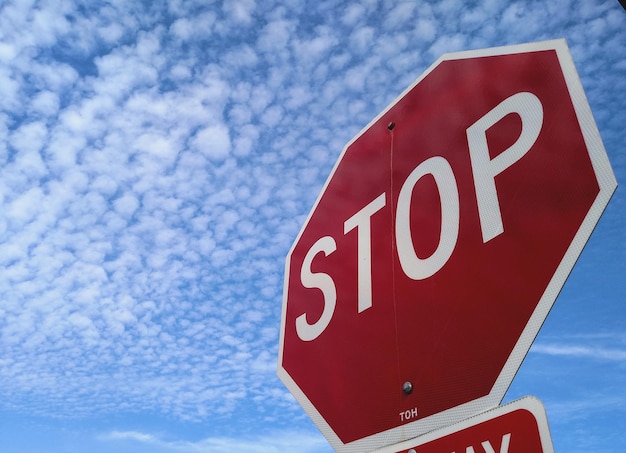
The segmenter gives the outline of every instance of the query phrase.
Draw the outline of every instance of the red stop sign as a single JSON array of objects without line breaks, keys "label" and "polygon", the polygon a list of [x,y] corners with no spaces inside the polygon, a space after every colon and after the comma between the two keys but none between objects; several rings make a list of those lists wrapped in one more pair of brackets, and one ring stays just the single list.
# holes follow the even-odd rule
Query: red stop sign
[{"label": "red stop sign", "polygon": [[405,440],[498,405],[617,185],[564,39],[540,43],[445,55],[346,146],[287,257],[278,374],[337,451],[364,452]]}]

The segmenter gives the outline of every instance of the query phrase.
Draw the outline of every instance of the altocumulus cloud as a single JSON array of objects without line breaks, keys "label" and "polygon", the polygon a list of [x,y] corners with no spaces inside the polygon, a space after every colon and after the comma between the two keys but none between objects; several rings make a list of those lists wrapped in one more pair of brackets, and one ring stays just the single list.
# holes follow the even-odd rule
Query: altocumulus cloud
[{"label": "altocumulus cloud", "polygon": [[[0,391],[5,406],[43,415],[70,415],[145,410],[194,420],[232,412],[243,399],[270,400],[285,408],[294,405],[288,398],[275,398],[278,386],[273,377],[277,336],[276,319],[282,270],[280,261],[298,224],[284,219],[300,205],[292,199],[274,200],[281,172],[296,175],[286,164],[260,165],[265,156],[252,150],[262,134],[259,118],[273,106],[273,98],[259,104],[255,112],[227,125],[226,117],[242,110],[257,89],[270,94],[269,87],[233,82],[240,62],[224,68],[204,39],[225,43],[229,26],[246,27],[256,5],[243,2],[195,16],[188,5],[109,4],[78,7],[66,2],[53,2],[30,7],[20,2],[4,4],[1,10],[0,84],[2,88],[0,198],[0,259],[3,269],[0,279]],[[227,51],[247,52],[237,41]],[[235,156],[250,156],[246,162]]]}]

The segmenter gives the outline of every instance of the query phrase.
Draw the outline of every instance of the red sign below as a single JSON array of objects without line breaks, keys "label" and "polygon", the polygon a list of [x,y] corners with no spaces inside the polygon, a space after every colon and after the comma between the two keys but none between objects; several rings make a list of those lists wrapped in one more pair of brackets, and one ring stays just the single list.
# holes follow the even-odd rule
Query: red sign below
[{"label": "red sign below", "polygon": [[457,424],[435,431],[416,439],[378,451],[378,453],[554,453],[544,407],[539,400],[533,397],[526,397],[514,402],[483,413]]}]

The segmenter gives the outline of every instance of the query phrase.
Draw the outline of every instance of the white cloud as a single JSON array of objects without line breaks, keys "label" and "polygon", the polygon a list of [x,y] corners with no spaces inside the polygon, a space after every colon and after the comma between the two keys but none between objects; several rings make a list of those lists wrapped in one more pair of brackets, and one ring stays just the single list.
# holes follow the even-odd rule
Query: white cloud
[{"label": "white cloud", "polygon": [[122,196],[114,201],[114,205],[117,212],[121,214],[122,216],[127,218],[132,216],[136,211],[140,203],[134,195],[130,193],[127,193]]},{"label": "white cloud", "polygon": [[437,58],[446,53],[452,52],[459,51],[464,49],[466,37],[460,34],[456,34],[454,35],[447,35],[441,36],[435,40],[435,42],[430,46],[429,51],[433,58]]},{"label": "white cloud", "polygon": [[10,111],[17,106],[18,102],[19,85],[18,81],[14,79],[6,68],[0,68],[0,107],[5,111]]},{"label": "white cloud", "polygon": [[36,9],[32,15],[31,24],[30,24],[33,34],[36,38],[38,45],[48,46],[52,45],[57,41],[57,37],[68,32],[70,28],[70,24],[62,14],[59,14],[60,11],[52,9]]},{"label": "white cloud", "polygon": [[48,159],[47,164],[54,171],[60,171],[72,168],[75,164],[78,153],[84,148],[86,142],[85,138],[81,136],[62,129],[55,129],[51,134],[51,139],[46,148],[46,152]]},{"label": "white cloud", "polygon": [[415,11],[419,9],[419,4],[414,2],[408,1],[400,2],[397,6],[393,7],[385,19],[385,28],[397,29],[403,26],[408,22],[412,22],[413,16]]},{"label": "white cloud", "polygon": [[226,13],[235,23],[245,23],[247,24],[251,22],[256,7],[255,0],[232,0],[234,1],[226,2],[223,6],[223,8]]},{"label": "white cloud", "polygon": [[584,358],[601,360],[616,361],[621,362],[626,360],[626,349],[614,349],[602,347],[598,347],[574,345],[546,344],[541,343],[532,345],[531,352],[554,356],[560,356],[576,358]]},{"label": "white cloud", "polygon": [[183,40],[188,40],[192,36],[194,31],[192,22],[190,20],[185,18],[181,18],[176,20],[170,27],[170,32],[180,39]]},{"label": "white cloud", "polygon": [[302,64],[306,67],[312,67],[325,57],[338,45],[339,41],[334,32],[328,27],[321,26],[316,28],[316,35],[310,39],[293,39],[294,52],[299,58]]},{"label": "white cloud", "polygon": [[280,52],[286,49],[292,34],[295,28],[295,24],[291,21],[282,19],[278,19],[268,23],[261,32],[257,45],[260,50],[268,53],[273,52]]},{"label": "white cloud", "polygon": [[277,126],[281,121],[284,117],[284,108],[278,105],[274,105],[265,110],[261,116],[261,120],[264,125],[270,128]]},{"label": "white cloud", "polygon": [[54,117],[58,111],[60,104],[59,96],[55,93],[51,91],[42,91],[33,98],[31,102],[31,107],[34,112],[46,117]]},{"label": "white cloud", "polygon": [[332,451],[327,445],[325,440],[317,436],[302,432],[273,432],[261,437],[252,438],[238,437],[216,437],[203,439],[196,441],[190,441],[164,440],[152,434],[135,431],[111,431],[98,437],[104,442],[127,441],[133,441],[147,444],[166,451],[186,453],[202,452],[221,453],[241,452],[260,453],[278,453],[286,451],[297,451],[303,453],[328,452]]},{"label": "white cloud", "polygon": [[375,42],[375,30],[371,27],[363,27],[354,30],[350,36],[349,40],[351,44],[354,51],[360,54],[363,54],[373,46]]},{"label": "white cloud", "polygon": [[139,432],[135,431],[113,431],[105,435],[101,436],[104,440],[132,440],[149,443],[158,442],[158,440],[153,435]]},{"label": "white cloud", "polygon": [[421,40],[427,42],[431,42],[436,36],[436,22],[432,20],[425,18],[420,18],[415,25],[415,35]]},{"label": "white cloud", "polygon": [[0,60],[7,62],[13,59],[17,54],[17,52],[14,46],[9,43],[0,43]]},{"label": "white cloud", "polygon": [[40,211],[44,197],[43,191],[38,187],[33,187],[21,194],[10,203],[6,210],[8,219],[12,221],[16,222],[16,227],[21,227],[25,224],[33,221]]},{"label": "white cloud", "polygon": [[214,161],[221,161],[229,156],[231,149],[231,142],[229,130],[224,124],[217,124],[209,126],[197,131],[192,141],[194,148],[201,152]]},{"label": "white cloud", "polygon": [[365,9],[363,5],[359,4],[352,4],[347,6],[341,19],[344,24],[350,26],[354,26],[360,20],[361,20],[365,13]]},{"label": "white cloud", "polygon": [[139,151],[144,153],[152,157],[157,161],[165,166],[169,166],[173,164],[178,154],[179,146],[176,142],[169,137],[161,135],[160,133],[149,132],[141,135],[135,140],[133,147]]}]

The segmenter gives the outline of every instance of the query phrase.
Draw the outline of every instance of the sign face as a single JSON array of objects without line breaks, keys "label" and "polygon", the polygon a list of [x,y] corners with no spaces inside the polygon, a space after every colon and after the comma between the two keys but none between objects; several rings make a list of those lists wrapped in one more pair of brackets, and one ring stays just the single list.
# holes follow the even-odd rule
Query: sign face
[{"label": "sign face", "polygon": [[444,55],[344,148],[286,259],[278,375],[338,452],[368,452],[456,422],[498,406],[573,266],[617,185],[565,41],[560,40]]},{"label": "sign face", "polygon": [[514,402],[483,413],[457,424],[427,434],[413,441],[408,441],[394,447],[381,450],[377,453],[554,453],[545,411],[540,401],[532,397],[526,397]]}]

